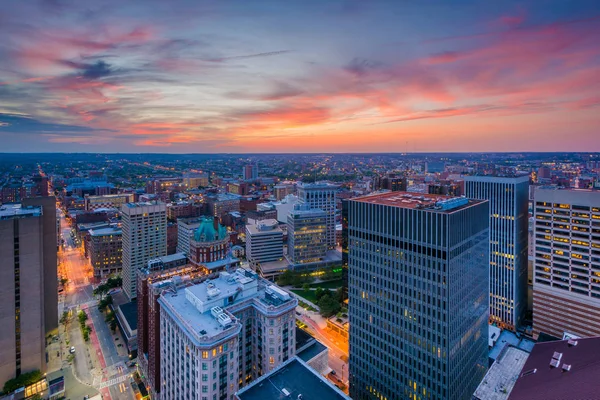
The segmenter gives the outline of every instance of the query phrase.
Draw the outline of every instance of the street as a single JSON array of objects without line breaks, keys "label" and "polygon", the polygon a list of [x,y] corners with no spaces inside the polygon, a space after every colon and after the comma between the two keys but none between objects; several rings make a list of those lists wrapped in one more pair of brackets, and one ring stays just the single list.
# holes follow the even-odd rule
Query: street
[{"label": "street", "polygon": [[[124,350],[120,356],[114,338],[120,338],[119,333],[113,334],[104,320],[104,314],[97,309],[98,300],[94,298],[92,284],[93,270],[83,252],[83,246],[76,241],[71,235],[71,229],[63,212],[57,208],[57,213],[60,217],[60,236],[63,241],[58,253],[59,265],[59,277],[68,279],[63,292],[59,297],[59,316],[65,311],[70,311],[71,316],[65,327],[66,335],[62,338],[64,347],[62,365],[64,365],[71,346],[75,348],[73,363],[73,374],[78,381],[99,390],[104,399],[136,399],[129,383],[133,370],[125,366],[129,360]],[[78,310],[84,310],[88,315],[87,325],[92,327],[89,342],[84,342],[77,316]]]},{"label": "street", "polygon": [[319,325],[316,320],[323,320],[317,313],[308,311],[300,307],[296,307],[297,318],[308,326],[307,332],[327,347],[329,348],[329,367],[336,372],[336,376],[348,387],[348,365],[341,357],[348,358],[348,343],[340,336]]}]

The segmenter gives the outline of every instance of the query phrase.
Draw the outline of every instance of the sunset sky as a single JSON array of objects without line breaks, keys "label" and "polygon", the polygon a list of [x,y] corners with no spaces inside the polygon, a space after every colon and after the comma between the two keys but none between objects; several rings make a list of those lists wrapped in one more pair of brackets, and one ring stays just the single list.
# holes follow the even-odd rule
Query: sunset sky
[{"label": "sunset sky", "polygon": [[3,2],[0,19],[0,152],[36,152],[57,151],[211,153],[254,152],[596,151],[600,151],[600,0],[481,1],[287,0],[136,1],[26,0]]}]

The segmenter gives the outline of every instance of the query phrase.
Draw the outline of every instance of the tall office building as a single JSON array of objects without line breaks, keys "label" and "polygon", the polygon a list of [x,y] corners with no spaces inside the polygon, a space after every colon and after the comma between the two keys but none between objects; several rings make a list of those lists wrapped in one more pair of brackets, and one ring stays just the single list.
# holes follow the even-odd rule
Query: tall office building
[{"label": "tall office building", "polygon": [[322,210],[308,208],[308,205],[297,205],[294,210],[289,212],[287,225],[288,229],[288,258],[294,264],[300,264],[311,263],[323,260],[327,252],[327,214]]},{"label": "tall office building", "polygon": [[468,400],[486,372],[488,361],[488,316],[489,210],[487,201],[431,195],[414,196],[403,192],[388,192],[349,200],[349,302],[350,334],[350,394],[353,399],[419,399]]},{"label": "tall office building", "polygon": [[[46,230],[44,212],[55,213],[54,201],[50,209],[40,206],[23,206],[19,204],[5,204],[0,207],[0,388],[7,381],[27,372],[35,370],[46,371],[45,334],[54,323],[53,319],[57,312],[57,301],[51,302],[56,298],[57,292],[56,286],[57,276],[48,278],[45,263],[47,256],[44,252],[48,251],[56,257],[56,242],[47,247],[45,242],[51,239],[43,236]],[[46,293],[46,279],[52,280],[54,293]],[[54,313],[46,313],[46,307],[54,307]],[[55,229],[56,225],[54,219],[49,227]]]},{"label": "tall office building", "polygon": [[319,182],[321,183],[307,184],[302,184],[298,185],[298,196],[301,203],[306,204],[311,208],[323,210],[326,214],[327,232],[326,241],[328,248],[333,249],[336,245],[335,227],[336,223],[335,220],[338,185],[325,182]]},{"label": "tall office building", "polygon": [[295,308],[298,302],[286,292],[248,270],[239,269],[234,273],[221,272],[218,279],[209,280],[194,286],[174,285],[164,292],[157,302],[160,306],[160,359],[161,399],[231,399],[240,387],[269,372],[295,355]]},{"label": "tall office building", "polygon": [[489,200],[490,206],[490,258],[489,262],[490,284],[490,322],[498,325],[499,327],[516,331],[522,320],[527,308],[528,222],[528,200],[529,176],[511,177],[481,176],[465,176],[465,190],[467,198]]},{"label": "tall office building", "polygon": [[280,260],[283,260],[283,232],[279,226],[277,220],[272,219],[260,220],[255,224],[246,225],[246,255],[248,260],[254,264]]},{"label": "tall office building", "polygon": [[43,280],[44,302],[44,322],[46,333],[58,328],[58,282],[57,261],[58,239],[58,231],[60,228],[56,215],[56,199],[53,195],[48,197],[35,197],[23,199],[21,203],[23,207],[42,207],[42,234]]},{"label": "tall office building", "polygon": [[258,163],[254,163],[256,164],[251,164],[245,165],[242,172],[243,178],[245,180],[254,180],[258,179]]},{"label": "tall office building", "polygon": [[533,330],[536,335],[542,332],[561,338],[565,332],[581,337],[600,336],[600,191],[582,190],[568,190],[536,188],[534,195],[534,230],[535,238],[533,298]]},{"label": "tall office building", "polygon": [[147,261],[167,254],[167,229],[166,204],[157,202],[147,202],[143,203],[128,203],[122,206],[121,212],[122,218],[122,267],[123,289],[130,299],[136,298],[137,270],[146,267]]}]

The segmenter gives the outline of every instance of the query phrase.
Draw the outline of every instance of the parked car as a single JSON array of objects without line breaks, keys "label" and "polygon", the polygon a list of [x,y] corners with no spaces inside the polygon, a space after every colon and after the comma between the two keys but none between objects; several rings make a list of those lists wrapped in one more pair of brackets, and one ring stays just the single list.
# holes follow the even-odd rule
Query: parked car
[{"label": "parked car", "polygon": [[70,351],[71,354],[75,353],[75,347],[73,346],[71,346]]}]

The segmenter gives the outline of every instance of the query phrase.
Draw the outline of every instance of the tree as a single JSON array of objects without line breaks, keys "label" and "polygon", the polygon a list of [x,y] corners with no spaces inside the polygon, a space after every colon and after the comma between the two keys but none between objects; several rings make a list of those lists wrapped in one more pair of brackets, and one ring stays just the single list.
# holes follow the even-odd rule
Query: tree
[{"label": "tree", "polygon": [[116,318],[113,318],[110,323],[110,328],[113,332],[113,334],[116,330],[117,326],[117,322]]},{"label": "tree", "polygon": [[13,379],[7,381],[4,385],[2,391],[6,394],[11,393],[20,388],[26,386],[30,385],[39,381],[43,378],[40,370],[37,370],[25,373],[24,373]]},{"label": "tree", "polygon": [[329,294],[324,294],[320,299],[317,304],[320,309],[320,313],[322,316],[327,318],[331,316],[336,314],[341,308],[340,304]]},{"label": "tree", "polygon": [[67,311],[63,311],[62,315],[60,319],[60,322],[61,324],[65,324],[67,322],[68,318],[68,313]]},{"label": "tree", "polygon": [[317,301],[321,299],[324,295],[327,295],[329,291],[324,289],[320,287],[317,287],[314,294],[317,300]]},{"label": "tree", "polygon": [[305,283],[302,287],[303,290],[305,291],[309,291],[310,289],[310,285],[307,283]]},{"label": "tree", "polygon": [[113,299],[111,295],[107,295],[107,296],[100,300],[99,304],[98,305],[98,310],[100,311],[104,311],[109,305],[113,304]]},{"label": "tree", "polygon": [[290,285],[294,276],[294,273],[290,270],[285,270],[279,277],[277,281],[277,283],[281,286],[285,286]]}]

